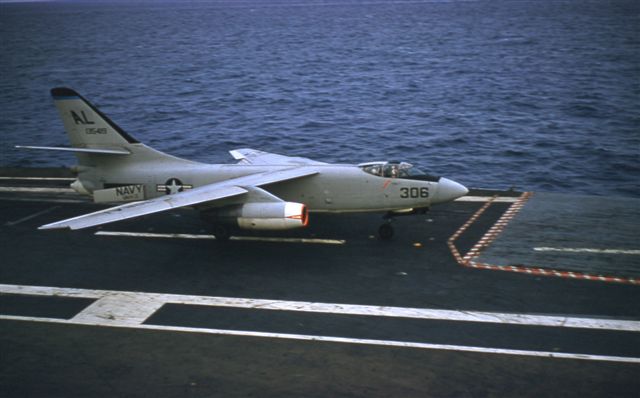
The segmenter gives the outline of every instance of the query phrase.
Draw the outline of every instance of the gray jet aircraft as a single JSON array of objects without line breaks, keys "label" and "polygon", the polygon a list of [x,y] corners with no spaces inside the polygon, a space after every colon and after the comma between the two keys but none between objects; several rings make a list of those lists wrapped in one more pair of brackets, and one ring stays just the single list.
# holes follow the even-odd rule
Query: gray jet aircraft
[{"label": "gray jet aircraft", "polygon": [[308,212],[385,212],[384,222],[378,230],[381,239],[390,239],[394,233],[390,223],[394,215],[424,213],[431,205],[448,202],[467,194],[468,190],[462,185],[447,178],[431,176],[404,162],[372,162],[355,165],[347,164],[331,164],[300,157],[291,157],[249,149],[237,149],[229,152],[238,162],[234,164],[206,164],[185,160],[160,152],[141,143],[124,131],[82,96],[68,88],[53,88],[51,93],[71,142],[71,147],[19,146],[23,148],[69,151],[78,156],[77,179],[70,186],[78,192],[93,196],[95,202],[128,202],[118,206],[41,226],[40,229],[80,229],[184,207],[196,208],[212,226],[214,235],[220,240],[228,239],[233,228],[260,230],[283,230],[304,227],[309,223]]}]

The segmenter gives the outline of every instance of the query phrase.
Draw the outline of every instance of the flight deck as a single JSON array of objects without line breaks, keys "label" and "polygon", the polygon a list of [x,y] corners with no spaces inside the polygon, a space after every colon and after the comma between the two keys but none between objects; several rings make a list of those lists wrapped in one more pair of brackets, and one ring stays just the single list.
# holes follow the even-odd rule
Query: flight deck
[{"label": "flight deck", "polygon": [[309,227],[296,231],[235,234],[228,242],[217,242],[197,213],[187,210],[155,215],[81,231],[40,231],[40,225],[104,208],[67,188],[73,177],[64,169],[4,169],[0,175],[0,219],[3,253],[0,269],[0,396],[146,396],[297,397],[552,396],[635,396],[640,386],[640,200],[532,192],[474,190],[461,200],[435,207],[426,214],[395,218],[396,236],[389,242],[375,237],[381,214],[331,215],[311,214]]}]

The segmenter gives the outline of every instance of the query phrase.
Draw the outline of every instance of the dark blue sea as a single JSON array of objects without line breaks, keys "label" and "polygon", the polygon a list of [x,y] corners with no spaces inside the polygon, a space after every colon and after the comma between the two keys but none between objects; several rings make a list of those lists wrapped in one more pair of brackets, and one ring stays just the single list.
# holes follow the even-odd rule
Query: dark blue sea
[{"label": "dark blue sea", "polygon": [[246,147],[333,162],[355,163],[376,160],[404,160],[472,187],[502,188],[587,194],[640,197],[640,2],[635,0],[403,1],[241,0],[237,1],[113,2],[65,2],[0,4],[0,166],[44,166],[74,165],[72,154],[13,150],[14,144],[69,145],[49,95],[50,87],[71,86],[96,104],[118,124],[141,141],[171,154],[204,162],[230,162],[229,149]]}]

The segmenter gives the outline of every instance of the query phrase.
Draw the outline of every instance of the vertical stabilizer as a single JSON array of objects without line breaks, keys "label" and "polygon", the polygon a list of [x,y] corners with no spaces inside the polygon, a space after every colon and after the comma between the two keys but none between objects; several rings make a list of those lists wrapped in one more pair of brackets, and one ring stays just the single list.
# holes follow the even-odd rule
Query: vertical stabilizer
[{"label": "vertical stabilizer", "polygon": [[68,88],[53,88],[51,92],[55,104],[71,141],[72,147],[91,148],[98,148],[102,149],[125,146],[129,144],[135,144],[139,143],[136,139],[129,135],[95,107],[88,101],[73,90]]},{"label": "vertical stabilizer", "polygon": [[[76,152],[80,165],[96,167],[108,165],[112,166],[116,163],[129,165],[147,161],[162,161],[176,163],[194,163],[161,152],[144,145],[126,132],[105,115],[86,99],[70,88],[55,88],[50,91],[73,148],[83,148],[87,150]],[[106,152],[111,151],[130,153],[129,155],[115,159]],[[90,150],[95,150],[93,154]]]}]

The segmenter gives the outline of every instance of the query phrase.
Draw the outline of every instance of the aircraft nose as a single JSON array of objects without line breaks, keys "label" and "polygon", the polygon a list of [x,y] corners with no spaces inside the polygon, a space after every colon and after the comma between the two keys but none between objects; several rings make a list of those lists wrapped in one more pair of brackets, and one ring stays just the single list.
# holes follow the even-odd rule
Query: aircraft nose
[{"label": "aircraft nose", "polygon": [[461,184],[449,179],[442,177],[438,182],[438,186],[435,199],[435,202],[448,202],[465,195],[469,192],[467,188]]}]

